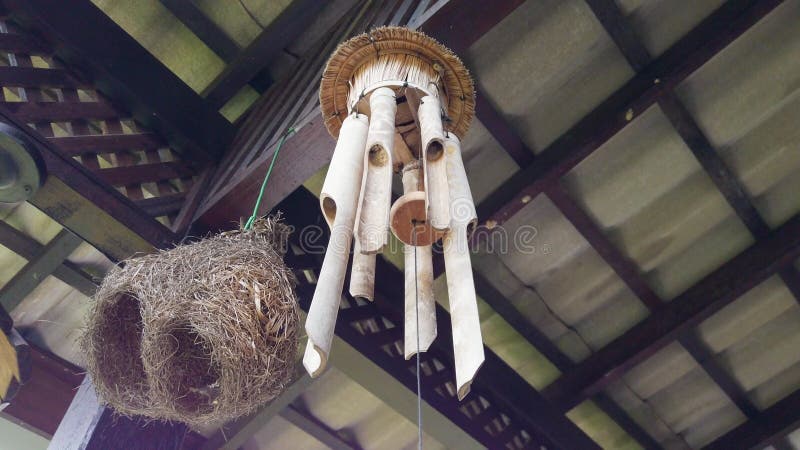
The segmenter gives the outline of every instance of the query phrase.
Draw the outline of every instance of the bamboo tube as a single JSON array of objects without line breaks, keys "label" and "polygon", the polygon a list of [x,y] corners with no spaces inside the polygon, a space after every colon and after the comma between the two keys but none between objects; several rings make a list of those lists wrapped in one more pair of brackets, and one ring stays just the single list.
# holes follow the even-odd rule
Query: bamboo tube
[{"label": "bamboo tube", "polygon": [[[430,245],[423,245],[415,247],[411,245],[404,245],[405,302],[404,355],[407,360],[417,353],[427,351],[437,334],[436,313],[436,304],[434,295],[433,278],[432,250]],[[420,187],[419,175],[420,171],[418,164],[412,163],[404,168],[403,175],[404,194],[418,191]],[[416,335],[419,329],[419,349]]]},{"label": "bamboo tube", "polygon": [[484,352],[473,277],[469,252],[469,242],[467,236],[466,223],[455,223],[449,232],[444,237],[443,244],[452,328],[457,391],[460,401],[469,393],[472,381],[484,360]]},{"label": "bamboo tube", "polygon": [[458,138],[451,134],[445,140],[445,152],[451,211],[451,228],[444,239],[444,254],[454,346],[454,356],[456,367],[456,379],[459,400],[463,399],[469,392],[472,380],[485,359],[475,290],[469,251],[469,236],[478,220],[471,192],[464,167]]},{"label": "bamboo tube", "polygon": [[359,241],[355,239],[349,291],[351,296],[358,298],[363,298],[370,301],[374,300],[374,284],[375,276],[376,254],[363,254],[360,249]]},{"label": "bamboo tube", "polygon": [[370,100],[370,121],[364,158],[363,188],[360,197],[360,214],[356,227],[356,231],[361,253],[372,254],[380,252],[387,242],[389,229],[389,215],[391,203],[392,165],[392,155],[394,144],[396,105],[394,91],[388,88],[380,88],[371,93]]},{"label": "bamboo tube", "polygon": [[446,171],[446,158],[444,158],[444,135],[441,118],[441,107],[439,99],[433,96],[426,96],[421,99],[418,114],[421,131],[424,172],[424,188],[427,200],[428,219],[434,230],[444,231],[450,228],[449,199]]},{"label": "bamboo tube", "polygon": [[366,141],[368,129],[368,121],[365,115],[351,115],[344,120],[323,187],[320,198],[322,211],[331,230],[330,238],[307,317],[305,327],[309,338],[303,362],[306,369],[313,378],[320,375],[325,369],[332,341],[335,323],[338,313],[353,233],[363,168],[363,151]]},{"label": "bamboo tube", "polygon": [[473,198],[466,173],[461,153],[460,140],[453,134],[449,132],[444,141],[446,162],[446,169],[447,175],[450,206],[451,224],[456,223],[461,223],[466,224],[467,233],[467,237],[471,237],[477,223],[477,214]]}]

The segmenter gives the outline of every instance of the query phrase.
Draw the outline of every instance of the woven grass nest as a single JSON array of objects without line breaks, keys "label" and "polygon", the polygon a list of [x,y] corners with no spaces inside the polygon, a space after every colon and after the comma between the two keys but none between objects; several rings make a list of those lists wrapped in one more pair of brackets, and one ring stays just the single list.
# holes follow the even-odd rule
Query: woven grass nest
[{"label": "woven grass nest", "polygon": [[179,421],[195,426],[218,424],[252,412],[281,393],[294,378],[300,323],[292,273],[283,262],[282,244],[288,235],[288,228],[277,219],[261,219],[250,230],[227,232],[198,242],[130,260],[109,272],[96,294],[81,343],[87,358],[87,369],[102,400],[122,415],[141,415],[156,419]]}]

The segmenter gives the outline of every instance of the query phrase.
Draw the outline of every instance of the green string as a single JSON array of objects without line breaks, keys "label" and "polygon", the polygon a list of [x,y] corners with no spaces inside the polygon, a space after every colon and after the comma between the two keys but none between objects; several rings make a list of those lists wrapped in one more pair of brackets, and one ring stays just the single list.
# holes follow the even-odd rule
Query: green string
[{"label": "green string", "polygon": [[260,207],[265,190],[267,184],[278,154],[287,138],[296,131],[294,127],[290,127],[281,137],[278,143],[270,164],[263,181],[260,190],[257,200],[256,200],[252,214],[247,221],[244,227],[245,230],[249,230],[252,226],[257,217],[257,214]]}]

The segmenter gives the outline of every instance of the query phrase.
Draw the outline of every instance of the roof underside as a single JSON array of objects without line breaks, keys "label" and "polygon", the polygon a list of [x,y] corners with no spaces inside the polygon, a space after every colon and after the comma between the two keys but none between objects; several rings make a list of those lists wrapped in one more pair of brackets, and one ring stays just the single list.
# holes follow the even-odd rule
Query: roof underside
[{"label": "roof underside", "polygon": [[[565,357],[565,363],[549,359],[491,307],[492,299],[478,299],[484,343],[536,390],[546,392],[560,377],[662,310],[649,306],[564,213],[564,200],[574,203],[633,268],[659,302],[681,301],[681,294],[760,240],[734,209],[674,125],[664,107],[658,103],[641,112],[630,111],[629,124],[559,179],[556,186],[525,200],[525,206],[492,234],[490,247],[472,255],[474,269]],[[800,388],[800,304],[781,276],[773,275],[636,364],[611,383],[562,412],[603,448],[639,448],[643,446],[597,403],[608,397],[662,448],[703,448],[750,419],[741,402],[763,412]],[[769,229],[775,230],[800,213],[800,17],[800,0],[787,0],[677,86],[675,95],[733,175]],[[528,0],[460,55],[471,70],[478,90],[503,116],[534,155],[538,155],[638,73],[584,0]],[[335,367],[303,393],[298,402],[316,419],[366,449],[413,448],[416,442],[416,424]],[[196,92],[204,91],[227,64],[158,0],[131,3],[121,0],[93,0],[100,8]],[[83,364],[76,342],[89,297],[50,275],[12,312],[17,327],[26,330],[25,336],[75,364]],[[653,59],[660,56],[725,2],[718,0],[617,0],[617,5]],[[478,119],[462,143],[464,159],[476,203],[482,202],[521,168]],[[199,0],[194,4],[243,49],[292,2]],[[274,417],[245,444],[245,449],[327,448],[323,443],[282,416]],[[27,203],[0,209],[0,219],[45,245],[62,227]],[[84,242],[68,260],[99,278],[111,266],[111,262]],[[260,96],[247,85],[220,110],[232,122]],[[0,286],[4,285],[25,265],[25,259],[0,246]],[[285,51],[268,71],[277,80],[310,43],[296,42],[296,53]],[[716,367],[744,393],[744,400],[734,401],[709,367]],[[436,300],[448,309],[446,281],[443,274],[436,279]],[[304,183],[312,191],[318,191],[326,168]],[[800,430],[786,437],[792,448],[800,449]],[[425,448],[446,448],[441,441],[426,435]],[[403,259],[398,252],[385,258],[401,269]],[[709,360],[697,359],[698,344]]]}]

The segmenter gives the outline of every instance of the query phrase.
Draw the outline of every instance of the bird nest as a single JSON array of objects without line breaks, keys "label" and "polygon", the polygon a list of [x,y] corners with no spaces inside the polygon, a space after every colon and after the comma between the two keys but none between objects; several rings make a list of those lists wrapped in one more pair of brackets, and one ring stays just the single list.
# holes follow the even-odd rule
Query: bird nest
[{"label": "bird nest", "polygon": [[194,243],[134,259],[108,273],[94,298],[82,344],[86,355],[88,371],[102,400],[123,415],[141,415],[157,419],[181,421],[193,426],[216,424],[253,412],[256,408],[279,395],[293,379],[300,328],[293,273],[282,261],[288,228],[276,219],[258,220],[251,230],[229,232]]}]

